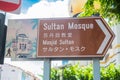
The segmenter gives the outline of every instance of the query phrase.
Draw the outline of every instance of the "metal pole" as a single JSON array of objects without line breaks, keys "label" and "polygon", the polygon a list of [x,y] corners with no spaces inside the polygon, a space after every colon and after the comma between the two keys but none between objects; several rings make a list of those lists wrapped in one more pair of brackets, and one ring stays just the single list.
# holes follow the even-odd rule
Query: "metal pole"
[{"label": "metal pole", "polygon": [[[4,64],[4,55],[1,56],[1,60],[0,60],[0,80],[2,80],[2,77],[1,76],[2,76],[2,66]],[[1,24],[4,24],[0,26],[4,26],[5,27],[4,25],[5,25],[6,12],[4,14],[5,14],[5,16],[3,16],[3,18],[1,17],[1,19],[3,19],[3,20]],[[0,52],[1,52],[1,54],[5,54],[5,48],[3,48],[3,44],[1,44],[2,47],[0,48],[1,49]],[[4,42],[2,41],[2,43]],[[3,49],[4,49],[4,52]],[[4,32],[4,33],[6,33]],[[5,46],[5,44],[4,45]],[[3,28],[3,27],[2,27]],[[3,30],[3,29],[2,29]],[[5,30],[4,30],[5,31]],[[4,35],[5,36],[5,35]],[[3,37],[2,37],[3,38]],[[3,59],[2,59],[3,58]]]},{"label": "metal pole", "polygon": [[100,80],[100,62],[99,58],[93,58],[93,74],[94,78],[93,76],[94,79],[92,80]]},{"label": "metal pole", "polygon": [[51,67],[51,63],[50,59],[44,59],[44,70],[43,74],[44,72],[43,77],[44,75],[43,80],[50,80]]},{"label": "metal pole", "polygon": [[0,65],[0,80],[3,80],[1,79],[2,69],[2,65]]}]

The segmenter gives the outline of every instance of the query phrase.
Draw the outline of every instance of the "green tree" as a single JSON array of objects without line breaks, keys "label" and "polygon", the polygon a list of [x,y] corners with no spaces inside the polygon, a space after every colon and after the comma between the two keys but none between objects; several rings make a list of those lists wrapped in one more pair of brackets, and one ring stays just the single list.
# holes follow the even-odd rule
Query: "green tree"
[{"label": "green tree", "polygon": [[93,15],[94,14],[98,14],[99,12],[100,16],[102,16],[104,18],[108,19],[108,23],[111,25],[112,25],[116,24],[120,22],[120,12],[119,7],[120,9],[120,0],[88,0],[85,5],[84,7],[84,11],[81,13],[80,13],[78,17],[89,16]]},{"label": "green tree", "polygon": [[[93,80],[93,65],[81,66],[78,65],[80,64],[74,64],[76,65],[71,65],[64,67],[61,71],[61,67],[60,69],[58,68],[56,69],[52,68],[51,73],[51,79],[49,80],[61,80],[60,77],[61,76],[62,78],[62,80],[89,80]],[[115,66],[115,64],[111,63],[111,64],[105,67],[101,67],[100,69],[100,73],[101,75],[100,80],[120,80],[120,66]],[[61,74],[63,75],[59,75]]]}]

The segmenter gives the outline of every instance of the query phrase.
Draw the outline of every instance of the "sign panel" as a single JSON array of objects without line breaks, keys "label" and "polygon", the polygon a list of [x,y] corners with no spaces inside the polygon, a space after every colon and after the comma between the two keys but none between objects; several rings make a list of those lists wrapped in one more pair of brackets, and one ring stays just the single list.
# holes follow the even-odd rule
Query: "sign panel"
[{"label": "sign panel", "polygon": [[7,12],[18,13],[20,13],[20,10],[21,0],[0,0],[0,10]]},{"label": "sign panel", "polygon": [[40,19],[40,23],[38,29],[38,42],[37,57],[55,58],[56,57],[76,57],[104,57],[104,55],[108,49],[110,45],[114,38],[114,35],[112,31],[106,23],[101,17],[89,17],[87,18],[79,18],[81,19],[73,18],[68,18],[50,19]]},{"label": "sign panel", "polygon": [[38,19],[11,19],[13,20],[8,20],[8,25],[7,34],[6,45],[6,49],[5,53],[6,51],[5,57],[10,57],[14,59],[17,58],[36,58],[36,56],[37,50],[36,52],[37,44],[37,31],[38,23]]}]

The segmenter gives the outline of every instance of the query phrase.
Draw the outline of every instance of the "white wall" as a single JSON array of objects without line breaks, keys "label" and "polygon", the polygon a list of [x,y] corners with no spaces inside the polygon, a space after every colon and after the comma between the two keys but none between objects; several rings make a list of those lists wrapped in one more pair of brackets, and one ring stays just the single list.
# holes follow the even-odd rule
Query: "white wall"
[{"label": "white wall", "polygon": [[2,66],[1,76],[1,80],[21,80],[21,78],[22,70],[16,68],[8,65],[3,65],[5,66]]}]

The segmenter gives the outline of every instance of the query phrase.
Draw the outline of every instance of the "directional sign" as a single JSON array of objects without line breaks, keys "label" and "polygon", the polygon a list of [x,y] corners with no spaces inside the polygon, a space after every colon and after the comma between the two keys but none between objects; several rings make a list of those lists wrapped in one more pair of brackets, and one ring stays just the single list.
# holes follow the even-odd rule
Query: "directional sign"
[{"label": "directional sign", "polygon": [[68,18],[50,19],[40,19],[40,23],[38,29],[39,27],[38,36],[38,52],[37,57],[45,57],[49,58],[64,57],[84,57],[104,57],[105,54],[109,48],[109,47],[112,42],[114,38],[114,34],[103,18],[99,17],[89,17],[85,18],[79,18],[81,19],[75,18]]},{"label": "directional sign", "polygon": [[10,12],[15,10],[18,9],[21,4],[21,0],[0,0],[0,10],[2,10],[6,12]]}]

